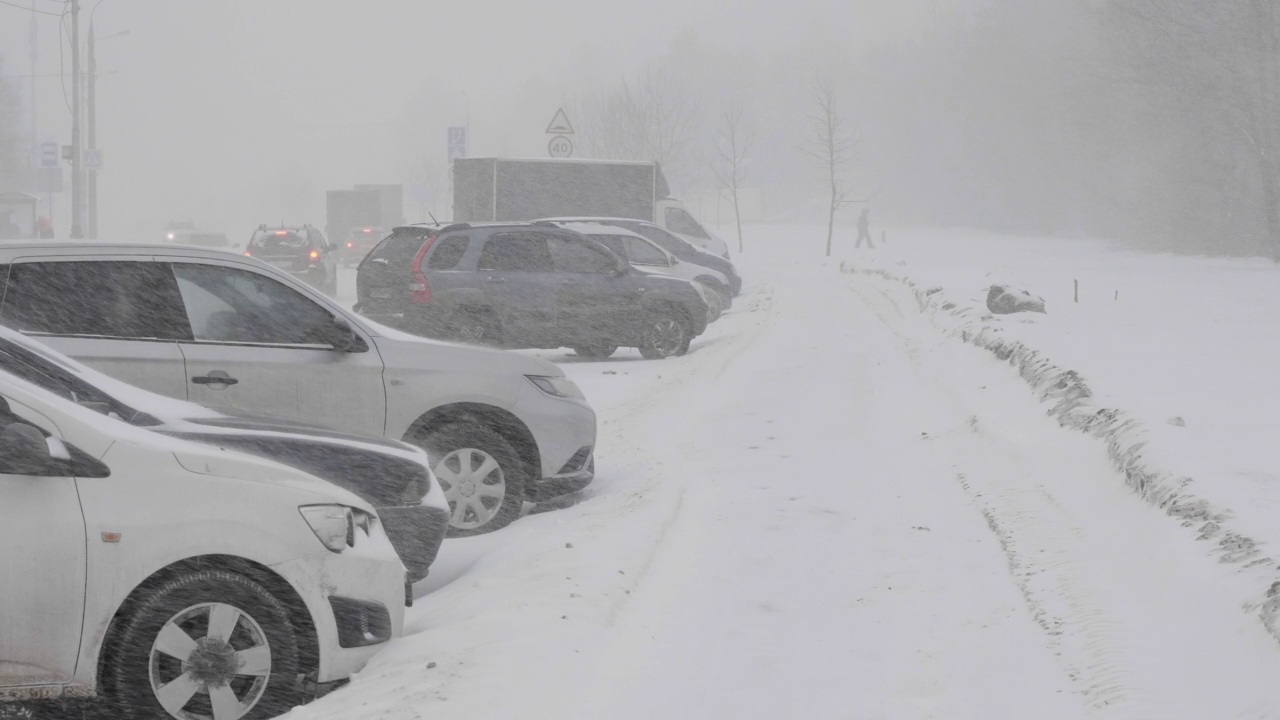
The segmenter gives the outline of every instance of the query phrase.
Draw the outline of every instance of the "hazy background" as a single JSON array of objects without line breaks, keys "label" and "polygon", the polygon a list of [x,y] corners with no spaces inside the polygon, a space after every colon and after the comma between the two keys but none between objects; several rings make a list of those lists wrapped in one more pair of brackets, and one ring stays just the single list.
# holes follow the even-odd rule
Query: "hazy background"
[{"label": "hazy background", "polygon": [[[145,2],[140,0],[102,0],[93,18],[99,38],[126,29],[130,34],[97,43],[98,80],[98,136],[106,161],[99,180],[102,236],[158,231],[170,216],[244,235],[260,221],[323,223],[324,191],[357,183],[408,182],[426,166],[431,170],[432,210],[448,209],[447,186],[440,178],[448,125],[471,125],[471,154],[546,155],[544,131],[556,109],[597,84],[612,81],[665,56],[677,43],[704,44],[718,53],[745,52],[758,59],[795,53],[817,36],[852,45],[911,32],[920,4],[911,2],[664,0],[618,3],[583,0],[427,3],[418,0]],[[59,20],[38,15],[39,61],[37,81],[40,137],[69,142],[70,118],[59,79]],[[29,11],[0,5],[0,57],[26,114]],[[85,0],[81,13],[82,37],[96,2]],[[60,13],[63,2],[38,0],[37,9]],[[62,68],[70,73],[69,49],[64,49]],[[54,202],[69,207],[69,191]]]},{"label": "hazy background", "polygon": [[[100,177],[101,236],[116,239],[156,236],[167,219],[189,219],[241,239],[260,222],[324,222],[324,191],[364,183],[400,183],[421,188],[422,204],[405,201],[409,221],[450,214],[445,128],[469,125],[471,155],[546,156],[545,127],[558,106],[569,109],[580,157],[621,152],[604,137],[609,106],[628,89],[650,84],[686,118],[678,143],[628,152],[662,160],[677,194],[714,224],[716,145],[725,108],[739,107],[755,134],[746,183],[752,220],[824,223],[830,194],[811,150],[814,85],[829,79],[838,101],[843,132],[862,141],[841,174],[842,187],[857,199],[870,198],[875,223],[971,227],[1033,236],[1104,237],[1180,251],[1280,254],[1280,21],[1274,0],[782,0],[659,0],[609,4],[591,0],[431,3],[408,0],[346,2],[85,0],[82,37],[93,13],[99,37],[129,30],[99,44],[99,143],[107,163]],[[22,185],[29,151],[28,10],[0,3],[0,190]],[[39,140],[69,141],[70,118],[59,73],[70,71],[70,56],[56,16],[37,15]],[[57,235],[65,237],[70,194],[57,196]],[[57,15],[67,6],[62,0],[35,0],[37,9]],[[857,217],[857,204],[840,211],[843,222]]]}]

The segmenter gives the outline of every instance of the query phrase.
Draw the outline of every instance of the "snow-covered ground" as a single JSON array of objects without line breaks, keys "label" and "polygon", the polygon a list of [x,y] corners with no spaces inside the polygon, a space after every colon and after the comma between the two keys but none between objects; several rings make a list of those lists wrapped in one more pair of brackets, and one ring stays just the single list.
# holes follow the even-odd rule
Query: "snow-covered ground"
[{"label": "snow-covered ground", "polygon": [[[1280,646],[1256,618],[1257,576],[1207,553],[1196,534],[1131,491],[1097,438],[1062,428],[1014,369],[991,354],[942,331],[905,284],[874,274],[844,272],[820,258],[821,232],[811,228],[752,228],[750,251],[737,259],[748,283],[736,306],[681,358],[651,363],[628,351],[606,362],[581,362],[566,354],[545,352],[581,384],[602,418],[596,482],[571,507],[532,514],[496,534],[448,542],[408,615],[407,635],[382,653],[346,688],[291,714],[295,720],[365,718],[1132,718],[1191,719],[1280,717]],[[1089,379],[1097,402],[1123,408],[1144,422],[1167,457],[1262,535],[1268,510],[1280,499],[1271,471],[1280,472],[1265,405],[1276,393],[1269,366],[1280,313],[1269,264],[1139,256],[1079,244],[1022,243],[950,233],[893,234],[887,247],[842,256],[868,266],[879,264],[966,303],[981,297],[993,269],[1048,299],[1049,315],[996,322]],[[1074,277],[1081,279],[1081,303],[1069,302]]]}]

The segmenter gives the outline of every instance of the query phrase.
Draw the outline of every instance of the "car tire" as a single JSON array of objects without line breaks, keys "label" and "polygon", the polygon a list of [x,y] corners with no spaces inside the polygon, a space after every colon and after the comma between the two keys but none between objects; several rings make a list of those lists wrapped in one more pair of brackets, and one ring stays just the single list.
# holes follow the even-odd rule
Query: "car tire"
[{"label": "car tire", "polygon": [[581,357],[591,359],[606,359],[612,356],[617,350],[619,346],[617,344],[607,341],[599,341],[594,343],[577,345],[573,346],[574,353]]},{"label": "car tire", "polygon": [[497,318],[492,311],[485,309],[461,309],[454,312],[449,323],[452,339],[463,343],[475,345],[500,345],[500,325]]},{"label": "car tire", "polygon": [[121,717],[181,717],[185,708],[188,716],[231,717],[246,720],[268,719],[288,710],[296,703],[299,667],[297,638],[286,607],[262,585],[241,575],[220,569],[189,573],[170,580],[151,591],[125,618],[104,671]]},{"label": "car tire", "polygon": [[692,336],[688,321],[675,309],[665,308],[648,314],[645,318],[639,350],[645,359],[664,359],[668,357],[687,353]]},{"label": "car tire", "polygon": [[490,428],[477,422],[467,421],[447,424],[421,433],[412,442],[427,451],[433,470],[449,503],[450,515],[448,537],[462,537],[487,533],[508,525],[520,515],[525,497],[525,478],[528,472],[523,461],[505,438]]}]

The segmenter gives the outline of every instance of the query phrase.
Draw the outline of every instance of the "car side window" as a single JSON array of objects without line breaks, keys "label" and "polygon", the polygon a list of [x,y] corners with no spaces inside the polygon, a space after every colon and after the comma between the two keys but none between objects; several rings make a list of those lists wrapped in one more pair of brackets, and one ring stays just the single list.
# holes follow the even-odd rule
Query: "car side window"
[{"label": "car side window", "polygon": [[666,267],[670,265],[667,255],[653,245],[639,238],[625,237],[628,257],[632,263],[637,265],[660,266]]},{"label": "car side window", "polygon": [[549,240],[557,272],[580,273],[611,274],[617,269],[617,258],[602,248],[575,237],[554,236]]},{"label": "car side window", "polygon": [[174,263],[173,270],[196,341],[284,345],[324,345],[324,333],[334,320],[331,313],[302,294],[271,278],[251,271],[217,265]]},{"label": "car side window", "polygon": [[447,235],[438,240],[435,248],[427,262],[428,269],[437,270],[452,270],[457,268],[469,245],[469,236],[463,235]]},{"label": "car side window", "polygon": [[623,258],[628,258],[626,247],[623,241],[623,236],[617,235],[589,235],[591,239],[603,245],[620,257]]},{"label": "car side window", "polygon": [[698,222],[683,209],[675,207],[667,207],[665,213],[666,225],[671,231],[703,239],[710,239],[707,233]]},{"label": "car side window", "polygon": [[148,261],[43,261],[14,263],[11,268],[3,302],[0,306],[0,322],[21,331],[35,334],[151,340],[187,340],[191,338],[190,328],[181,310],[178,289],[167,264]]},{"label": "car side window", "polygon": [[479,258],[478,269],[482,271],[517,272],[553,272],[555,268],[547,244],[547,236],[536,233],[501,233],[494,235],[487,240]]},{"label": "car side window", "polygon": [[648,239],[667,251],[676,254],[683,250],[688,250],[688,243],[658,227],[649,225],[644,225],[634,229],[637,233]]}]

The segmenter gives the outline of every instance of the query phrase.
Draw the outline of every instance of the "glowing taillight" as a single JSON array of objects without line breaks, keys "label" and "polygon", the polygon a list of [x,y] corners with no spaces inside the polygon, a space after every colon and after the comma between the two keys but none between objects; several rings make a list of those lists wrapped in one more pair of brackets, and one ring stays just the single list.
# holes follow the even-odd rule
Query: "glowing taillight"
[{"label": "glowing taillight", "polygon": [[319,259],[319,252],[316,250],[311,250],[309,254],[310,259],[315,260]]},{"label": "glowing taillight", "polygon": [[414,304],[425,304],[431,302],[431,293],[429,284],[422,270],[422,264],[426,254],[437,237],[433,236],[426,240],[416,255],[411,265],[411,270],[416,282],[410,285],[410,302]]},{"label": "glowing taillight", "polygon": [[354,247],[354,243],[353,242],[349,242],[348,241],[347,246],[349,249]]},{"label": "glowing taillight", "polygon": [[363,233],[368,234],[372,232],[372,229],[370,228],[364,228],[363,231]]},{"label": "glowing taillight", "polygon": [[284,236],[288,234],[288,232],[283,230],[279,231],[275,231],[275,235],[280,236]]},{"label": "glowing taillight", "polygon": [[243,252],[244,256],[252,256],[251,252],[248,250],[246,250]]}]

